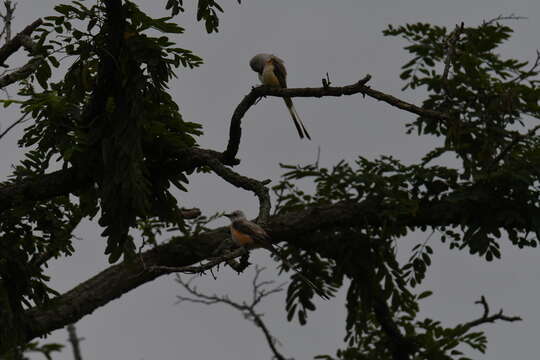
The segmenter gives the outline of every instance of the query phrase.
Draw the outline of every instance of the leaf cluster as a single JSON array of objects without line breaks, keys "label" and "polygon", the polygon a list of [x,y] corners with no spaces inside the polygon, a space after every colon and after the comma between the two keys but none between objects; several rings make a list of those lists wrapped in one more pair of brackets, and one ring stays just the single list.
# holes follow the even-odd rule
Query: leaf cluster
[{"label": "leaf cluster", "polygon": [[[501,257],[500,241],[506,237],[517,247],[536,247],[538,243],[539,193],[540,143],[529,123],[539,118],[538,59],[531,63],[514,59],[505,59],[496,51],[511,35],[512,29],[496,19],[476,27],[457,27],[452,31],[442,27],[424,23],[388,27],[384,35],[403,37],[410,44],[405,48],[413,57],[402,68],[401,78],[406,82],[404,89],[426,88],[427,96],[422,108],[438,111],[446,116],[432,117],[421,116],[407,126],[407,133],[443,137],[443,144],[426,154],[419,164],[405,165],[387,155],[374,160],[359,157],[353,166],[343,161],[328,169],[313,165],[299,166],[281,165],[286,171],[281,182],[274,187],[277,213],[306,209],[315,205],[349,203],[361,205],[363,217],[354,225],[319,230],[310,235],[310,245],[324,258],[314,261],[290,245],[285,250],[291,253],[290,260],[308,268],[313,267],[311,274],[323,282],[337,286],[348,284],[346,337],[347,347],[337,353],[337,359],[392,359],[400,348],[415,358],[428,359],[463,359],[463,345],[484,353],[487,341],[482,332],[473,332],[472,327],[464,324],[449,328],[432,319],[417,320],[420,299],[430,295],[428,291],[414,296],[411,289],[420,285],[428,272],[434,250],[429,241],[433,234],[452,249],[468,251],[489,261]],[[428,238],[414,247],[409,260],[399,265],[395,255],[400,239],[413,231],[430,231]],[[295,289],[289,289],[287,307],[290,318],[298,303],[308,310],[314,309]],[[307,182],[316,184],[314,193],[305,192],[297,184]],[[448,154],[460,160],[456,167],[448,166]],[[304,324],[306,317],[303,313],[298,319]],[[333,359],[327,355],[319,358]]]}]

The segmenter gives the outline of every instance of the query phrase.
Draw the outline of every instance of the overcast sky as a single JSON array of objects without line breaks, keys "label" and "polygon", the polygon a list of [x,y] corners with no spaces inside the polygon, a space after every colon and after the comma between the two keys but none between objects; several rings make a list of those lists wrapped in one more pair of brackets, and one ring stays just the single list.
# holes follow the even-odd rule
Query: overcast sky
[{"label": "overcast sky", "polygon": [[[368,1],[346,0],[244,0],[240,6],[235,0],[220,0],[226,11],[221,17],[220,33],[209,35],[194,21],[193,0],[185,0],[188,13],[176,19],[188,31],[177,38],[179,47],[190,49],[205,59],[205,64],[197,70],[181,70],[171,89],[185,120],[203,123],[205,132],[199,141],[203,147],[221,150],[226,146],[230,117],[235,107],[258,79],[248,66],[249,59],[258,52],[271,52],[283,58],[289,70],[289,87],[319,86],[326,71],[335,86],[350,84],[368,74],[372,75],[371,86],[417,104],[422,102],[422,92],[401,92],[400,67],[408,58],[401,40],[383,37],[381,32],[387,25],[421,21],[451,27],[461,22],[471,26],[500,15],[518,14],[532,18],[510,23],[517,30],[513,40],[502,48],[505,54],[528,60],[533,59],[539,44],[540,24],[534,16],[540,13],[540,3],[536,0],[386,0]],[[207,307],[193,304],[174,305],[176,296],[181,290],[170,275],[145,285],[95,311],[77,324],[84,359],[114,359],[119,360],[160,359],[271,359],[271,354],[260,331],[233,310],[220,306]],[[320,145],[322,166],[330,166],[343,158],[352,160],[361,155],[372,159],[382,154],[392,155],[409,164],[416,161],[438,140],[404,135],[404,125],[415,117],[358,95],[344,98],[295,99],[297,109],[313,138],[312,142],[299,140],[281,99],[266,98],[249,111],[243,121],[243,136],[239,154],[242,164],[234,169],[245,175],[260,179],[272,179],[275,185],[281,173],[279,163],[313,163]],[[474,358],[496,360],[535,358],[540,327],[537,250],[517,251],[502,241],[503,261],[488,263],[462,252],[449,252],[436,235],[430,241],[436,252],[424,288],[435,290],[435,295],[422,304],[423,314],[451,325],[480,316],[482,309],[473,302],[485,294],[494,311],[503,307],[508,314],[524,316],[524,323],[486,325],[489,342],[487,355],[474,354]],[[261,307],[268,326],[283,345],[279,348],[285,356],[306,359],[318,354],[334,354],[344,335],[344,298],[342,294],[329,302],[318,301],[319,309],[304,328],[285,321],[284,294],[276,295]],[[53,277],[52,286],[62,293],[108,266],[104,252],[105,244],[96,225],[86,222],[77,229],[76,255],[52,264],[48,273]],[[252,194],[237,189],[211,174],[193,178],[189,193],[179,193],[179,201],[186,207],[199,207],[206,215],[221,210],[244,209],[251,218],[257,214],[257,200]],[[252,271],[238,275],[225,268],[217,273],[218,279],[200,278],[199,288],[241,300],[249,295]],[[60,2],[49,0],[19,0],[13,31],[17,32],[37,17],[51,15],[53,5]],[[20,130],[0,143],[2,178],[10,174],[10,166],[21,157],[15,142]],[[275,266],[264,250],[257,250],[252,260],[268,267],[266,279],[276,278]],[[163,16],[164,1],[137,1],[154,16]],[[403,253],[428,235],[419,234],[399,240],[399,246]],[[17,113],[7,109],[0,121],[2,129],[17,118]],[[67,332],[59,329],[47,340],[65,343]],[[54,359],[72,359],[70,347]]]}]

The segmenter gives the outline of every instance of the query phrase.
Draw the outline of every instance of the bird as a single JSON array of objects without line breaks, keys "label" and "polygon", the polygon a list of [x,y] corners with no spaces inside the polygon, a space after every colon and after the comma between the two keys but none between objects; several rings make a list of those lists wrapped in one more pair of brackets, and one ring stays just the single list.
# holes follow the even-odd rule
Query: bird
[{"label": "bird", "polygon": [[231,222],[230,229],[231,235],[236,244],[244,247],[248,249],[260,248],[261,247],[268,250],[282,260],[287,266],[295,271],[303,282],[314,290],[315,293],[324,299],[329,299],[328,297],[321,289],[305,276],[276,250],[271,241],[271,238],[263,228],[257,224],[247,219],[241,210],[236,210],[231,213],[225,214],[223,215],[229,218]]},{"label": "bird", "polygon": [[[258,73],[259,79],[263,85],[272,87],[287,88],[287,81],[286,83],[287,72],[283,60],[272,54],[261,53],[254,56],[250,61],[250,66],[252,70]],[[301,138],[307,137],[307,139],[311,140],[311,138],[296,110],[290,97],[283,97],[285,103],[300,137]]]}]

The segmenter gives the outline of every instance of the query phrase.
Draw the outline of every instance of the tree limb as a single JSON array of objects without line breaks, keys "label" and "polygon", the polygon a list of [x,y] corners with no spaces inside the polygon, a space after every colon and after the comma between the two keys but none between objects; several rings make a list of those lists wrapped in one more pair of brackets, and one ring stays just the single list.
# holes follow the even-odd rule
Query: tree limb
[{"label": "tree limb", "polygon": [[0,64],[4,64],[5,61],[22,46],[23,46],[24,38],[29,35],[38,27],[42,24],[42,20],[38,19],[31,24],[27,26],[24,30],[17,34],[14,38],[10,40],[4,45],[0,49]]},{"label": "tree limb", "polygon": [[269,192],[268,188],[264,185],[269,184],[270,180],[259,181],[243,176],[224,166],[213,154],[197,149],[193,149],[193,153],[200,162],[208,166],[220,177],[237,187],[251,191],[259,198],[259,207],[258,222],[263,225],[267,220],[269,216],[271,206]]},{"label": "tree limb", "polygon": [[291,97],[314,97],[318,98],[328,96],[338,97],[345,95],[352,95],[360,93],[389,104],[402,110],[421,116],[438,119],[444,121],[452,120],[449,115],[436,111],[422,108],[399,99],[393,96],[373,89],[365,85],[372,77],[367,74],[364,78],[353,84],[341,87],[335,87],[325,86],[318,88],[275,88],[263,86],[253,88],[249,94],[245,96],[235,110],[231,119],[229,135],[229,141],[226,149],[223,154],[226,159],[233,159],[237,154],[239,147],[241,136],[241,121],[246,113],[256,102],[260,98],[264,96]]},{"label": "tree limb", "polygon": [[[448,115],[437,111],[421,108],[392,96],[370,88],[364,84],[372,77],[368,75],[361,80],[354,84],[342,87],[300,88],[292,88],[284,89],[264,87],[265,86],[255,88],[247,95],[237,107],[231,120],[229,142],[226,150],[222,153],[207,149],[193,148],[182,150],[178,154],[179,161],[174,171],[190,171],[200,166],[208,163],[210,157],[225,165],[239,165],[239,160],[235,158],[239,148],[241,133],[241,119],[258,98],[263,96],[294,97],[317,97],[350,95],[361,93],[389,104],[400,109],[422,116],[438,119],[442,121],[452,120]],[[72,168],[68,168],[54,172],[26,182],[17,184],[11,184],[0,188],[0,212],[13,206],[15,200],[34,201],[46,200],[55,196],[72,193],[84,188],[93,182],[90,174],[85,174]],[[245,188],[249,190],[253,188]]]},{"label": "tree limb", "polygon": [[255,275],[252,282],[253,290],[253,297],[251,303],[244,302],[240,303],[232,300],[226,295],[221,296],[215,295],[209,295],[201,292],[194,286],[190,284],[194,278],[184,282],[179,275],[176,280],[192,297],[181,296],[177,296],[178,303],[183,302],[200,303],[198,304],[211,305],[222,303],[228,305],[241,312],[245,318],[253,322],[256,326],[260,328],[263,333],[275,359],[282,360],[287,360],[276,348],[277,339],[271,335],[270,331],[263,321],[262,316],[255,309],[262,299],[276,293],[283,291],[284,283],[273,288],[267,290],[266,286],[274,284],[274,281],[259,281],[259,277],[264,268],[256,266],[255,271]]},{"label": "tree limb", "polygon": [[[28,113],[26,113],[21,116],[21,117],[6,128],[5,130],[0,133],[0,139],[1,139],[11,130],[16,126],[25,121],[28,115]],[[0,88],[2,87],[0,84]],[[1,83],[1,78],[0,81]]]},{"label": "tree limb", "polygon": [[74,360],[82,360],[82,357],[80,349],[80,340],[83,340],[82,339],[78,337],[76,332],[76,328],[74,324],[69,324],[68,326],[67,324],[67,329],[69,336],[68,341],[71,343],[74,357]]},{"label": "tree limb", "polygon": [[0,88],[3,88],[18,81],[26,78],[35,72],[41,62],[45,58],[40,55],[29,60],[26,64],[10,73],[0,77]]},{"label": "tree limb", "polygon": [[183,266],[179,267],[161,266],[153,266],[148,269],[151,271],[156,271],[164,273],[179,273],[198,274],[202,274],[206,271],[209,270],[218,265],[229,260],[231,260],[246,254],[246,249],[242,247],[232,251],[220,256],[207,259],[205,263],[198,266]]},{"label": "tree limb", "polygon": [[[207,259],[215,257],[214,252],[223,241],[228,241],[230,235],[227,227],[223,227],[188,238],[174,238],[169,242],[142,253],[130,261],[120,263],[112,266],[56,298],[46,305],[32,308],[26,311],[28,322],[26,332],[27,341],[74,322],[104,305],[141,285],[171,272],[158,267],[180,267],[191,266]],[[381,224],[386,220],[380,216],[382,210],[379,202],[376,207],[374,201],[365,200],[359,203],[345,202],[310,207],[304,210],[271,217],[265,227],[275,241],[288,242],[298,247],[312,251],[327,247],[329,244],[321,244],[317,237],[312,235],[321,230],[344,226],[355,226],[360,223]],[[440,224],[443,220],[436,215],[444,204],[432,203],[421,206],[416,214],[404,214],[393,220],[397,222],[407,222],[410,227],[425,225],[430,226]],[[459,221],[460,213],[445,215],[444,222]],[[158,270],[150,270],[156,266]]]},{"label": "tree limb", "polygon": [[483,315],[479,318],[459,326],[466,332],[472,328],[486,323],[493,323],[497,321],[504,321],[509,322],[522,321],[522,317],[514,316],[510,317],[503,314],[502,308],[498,313],[490,315],[490,311],[489,306],[484,296],[481,296],[481,299],[475,302],[475,304],[480,304],[483,308]]},{"label": "tree limb", "polygon": [[[70,194],[84,189],[93,184],[94,180],[91,174],[72,167],[55,171],[51,173],[43,175],[38,178],[29,179],[21,182],[4,184],[0,184],[0,213],[5,210],[12,208],[18,202],[32,202],[48,200],[57,196]],[[191,171],[200,166],[203,165],[201,156],[213,156],[219,161],[227,165],[235,165],[239,163],[237,159],[228,162],[221,153],[211,150],[196,148],[181,150],[178,154],[179,160],[174,168],[174,172]]]}]

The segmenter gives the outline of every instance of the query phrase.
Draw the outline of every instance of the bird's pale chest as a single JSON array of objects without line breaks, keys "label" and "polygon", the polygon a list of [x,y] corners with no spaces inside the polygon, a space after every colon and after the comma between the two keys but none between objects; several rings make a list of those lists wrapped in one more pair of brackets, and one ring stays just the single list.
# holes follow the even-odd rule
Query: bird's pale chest
[{"label": "bird's pale chest", "polygon": [[279,79],[276,76],[274,70],[274,65],[270,64],[266,64],[264,68],[262,73],[261,80],[264,85],[270,86],[279,87],[280,85]]}]

